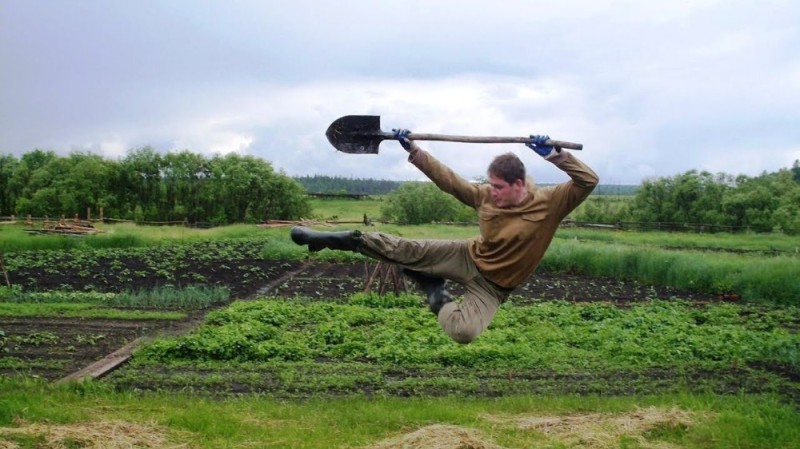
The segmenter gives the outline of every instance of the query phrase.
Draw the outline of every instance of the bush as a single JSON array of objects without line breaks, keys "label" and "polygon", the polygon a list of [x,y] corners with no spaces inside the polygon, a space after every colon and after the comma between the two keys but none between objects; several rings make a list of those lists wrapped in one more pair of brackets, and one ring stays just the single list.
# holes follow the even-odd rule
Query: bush
[{"label": "bush", "polygon": [[428,182],[407,182],[387,196],[385,204],[380,210],[385,219],[396,221],[402,224],[422,224],[436,222],[451,222],[475,221],[475,210],[461,203],[450,195],[440,190],[435,184]]}]

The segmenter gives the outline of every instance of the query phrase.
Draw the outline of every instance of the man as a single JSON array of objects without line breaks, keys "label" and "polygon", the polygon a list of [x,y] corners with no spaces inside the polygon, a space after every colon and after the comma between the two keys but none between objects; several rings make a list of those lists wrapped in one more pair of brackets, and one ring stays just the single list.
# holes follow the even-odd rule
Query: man
[{"label": "man", "polygon": [[[393,130],[397,139],[409,153],[409,161],[417,167],[441,189],[478,212],[480,236],[467,240],[413,240],[376,232],[321,232],[302,227],[292,228],[291,237],[296,244],[309,246],[311,252],[326,248],[359,252],[372,258],[397,264],[426,291],[429,305],[445,332],[458,343],[469,343],[487,328],[498,308],[518,285],[522,283],[532,274],[544,255],[561,221],[587,197],[598,183],[598,177],[592,170],[567,151],[544,145],[549,136],[532,136],[527,146],[569,175],[571,180],[550,188],[538,188],[525,174],[525,166],[512,152],[496,157],[487,169],[488,185],[475,185],[460,177],[408,138],[409,130]],[[446,279],[464,285],[466,293],[460,302],[455,302],[446,288]]]}]

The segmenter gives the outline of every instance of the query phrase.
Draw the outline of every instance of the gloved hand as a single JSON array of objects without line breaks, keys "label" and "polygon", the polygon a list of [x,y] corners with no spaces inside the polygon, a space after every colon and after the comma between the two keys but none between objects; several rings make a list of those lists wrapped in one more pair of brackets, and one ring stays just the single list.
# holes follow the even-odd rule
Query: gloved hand
[{"label": "gloved hand", "polygon": [[531,141],[525,144],[525,145],[533,150],[538,154],[548,160],[556,156],[561,152],[561,148],[555,148],[552,146],[545,145],[545,141],[549,140],[549,136],[545,135],[531,135]]},{"label": "gloved hand", "polygon": [[411,151],[416,147],[415,143],[406,136],[411,133],[410,130],[404,129],[392,129],[395,137],[406,151]]}]

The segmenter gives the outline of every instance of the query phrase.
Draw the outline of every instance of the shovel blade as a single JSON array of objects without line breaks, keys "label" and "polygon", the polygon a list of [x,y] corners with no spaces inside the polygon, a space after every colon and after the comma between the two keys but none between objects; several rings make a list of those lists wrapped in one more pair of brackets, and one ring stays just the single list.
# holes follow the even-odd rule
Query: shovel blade
[{"label": "shovel blade", "polygon": [[335,120],[328,128],[326,132],[326,136],[330,143],[339,151],[354,154],[379,154],[379,144],[387,137],[380,127],[380,116],[364,115],[348,115]]}]

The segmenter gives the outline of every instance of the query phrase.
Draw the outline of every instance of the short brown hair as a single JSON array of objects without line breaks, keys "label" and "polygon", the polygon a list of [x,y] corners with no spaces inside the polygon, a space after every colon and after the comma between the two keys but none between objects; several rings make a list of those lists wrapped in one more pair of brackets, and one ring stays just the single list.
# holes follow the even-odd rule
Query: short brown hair
[{"label": "short brown hair", "polygon": [[513,153],[509,152],[498,156],[492,161],[487,170],[489,175],[501,178],[508,183],[512,184],[517,180],[525,181],[526,173],[525,167],[521,160]]}]

